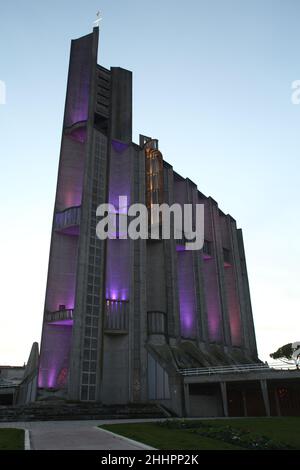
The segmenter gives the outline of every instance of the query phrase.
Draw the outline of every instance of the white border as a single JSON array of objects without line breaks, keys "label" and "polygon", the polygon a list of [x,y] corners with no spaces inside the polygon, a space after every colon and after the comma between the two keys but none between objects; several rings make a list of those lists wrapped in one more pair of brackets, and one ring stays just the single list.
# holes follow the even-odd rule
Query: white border
[{"label": "white border", "polygon": [[[107,430],[101,427],[102,425],[94,427],[100,431],[103,431],[115,437],[123,440],[126,441],[131,444],[141,448],[141,449],[152,450],[157,450],[156,448],[152,447],[135,440],[128,438],[124,436]],[[114,423],[110,423],[108,424],[112,424]],[[123,423],[119,423],[117,424],[121,424]],[[127,424],[129,423],[125,423],[123,424]]]},{"label": "white border", "polygon": [[31,450],[30,437],[30,433],[28,429],[23,430],[25,431],[24,438],[24,448],[25,452],[27,450]]}]

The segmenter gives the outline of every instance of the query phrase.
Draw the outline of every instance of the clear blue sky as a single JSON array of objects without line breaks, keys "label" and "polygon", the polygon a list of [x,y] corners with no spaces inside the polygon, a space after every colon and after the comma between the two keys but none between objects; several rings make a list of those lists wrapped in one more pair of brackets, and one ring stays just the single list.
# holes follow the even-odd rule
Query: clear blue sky
[{"label": "clear blue sky", "polygon": [[1,207],[0,258],[0,364],[18,364],[27,360],[31,343],[40,337],[49,248],[69,54],[70,40],[90,32],[97,10],[101,10],[104,18],[101,27],[99,62],[106,67],[119,66],[132,70],[134,74],[134,141],[140,132],[158,138],[165,158],[180,173],[191,178],[202,192],[218,201],[221,209],[232,214],[243,229],[259,352],[262,359],[268,359],[268,354],[282,344],[300,339],[300,309],[299,186],[300,106],[291,104],[291,82],[300,78],[300,2],[296,0],[152,0],[52,1],[15,1],[2,3],[0,19],[0,80],[5,81],[7,89],[7,105],[0,105]]}]

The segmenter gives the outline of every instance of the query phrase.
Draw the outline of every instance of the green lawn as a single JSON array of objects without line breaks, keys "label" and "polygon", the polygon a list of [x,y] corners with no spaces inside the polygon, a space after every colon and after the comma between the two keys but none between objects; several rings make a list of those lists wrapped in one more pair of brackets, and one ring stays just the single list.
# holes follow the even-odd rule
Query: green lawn
[{"label": "green lawn", "polygon": [[24,450],[24,430],[20,429],[8,428],[1,428],[0,431],[0,450]]},{"label": "green lawn", "polygon": [[[173,450],[242,450],[254,445],[267,446],[263,448],[271,448],[286,449],[293,448],[300,449],[300,418],[284,417],[280,418],[254,418],[211,420],[182,420],[168,421],[163,425],[158,422],[154,423],[130,423],[103,425],[102,427],[110,431],[147,444],[158,449]],[[234,442],[238,439],[238,445]]]},{"label": "green lawn", "polygon": [[300,450],[300,417],[274,417],[272,418],[246,418],[226,420],[215,420],[209,421],[216,426],[219,426],[226,423],[231,426],[241,429],[245,429],[255,433],[269,437],[274,440],[288,444]]}]

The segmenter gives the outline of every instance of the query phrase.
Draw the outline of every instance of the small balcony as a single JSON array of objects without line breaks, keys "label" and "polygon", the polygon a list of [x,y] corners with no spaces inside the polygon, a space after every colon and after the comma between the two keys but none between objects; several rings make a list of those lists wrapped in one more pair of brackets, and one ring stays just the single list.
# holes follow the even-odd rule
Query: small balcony
[{"label": "small balcony", "polygon": [[105,321],[104,330],[106,334],[127,334],[128,332],[129,303],[128,301],[107,299],[105,309]]},{"label": "small balcony", "polygon": [[81,206],[75,206],[66,209],[63,211],[55,213],[54,224],[54,231],[61,233],[68,235],[78,236],[79,234],[80,217],[81,211]]},{"label": "small balcony", "polygon": [[74,310],[72,309],[67,309],[63,308],[59,310],[54,312],[46,312],[45,317],[46,322],[51,324],[54,325],[60,325],[64,326],[73,325],[73,314]]}]

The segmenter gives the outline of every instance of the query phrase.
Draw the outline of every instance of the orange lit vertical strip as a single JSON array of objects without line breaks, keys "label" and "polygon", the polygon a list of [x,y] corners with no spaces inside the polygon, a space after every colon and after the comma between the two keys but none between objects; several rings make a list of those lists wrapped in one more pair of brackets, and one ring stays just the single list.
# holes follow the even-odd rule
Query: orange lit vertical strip
[{"label": "orange lit vertical strip", "polygon": [[151,148],[149,143],[145,150],[146,158],[146,201],[147,207],[149,211],[149,219],[151,216],[151,209],[154,204],[163,204],[163,160],[161,152],[159,150]]}]

